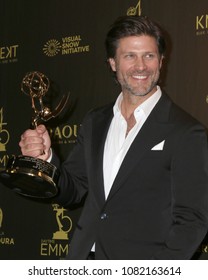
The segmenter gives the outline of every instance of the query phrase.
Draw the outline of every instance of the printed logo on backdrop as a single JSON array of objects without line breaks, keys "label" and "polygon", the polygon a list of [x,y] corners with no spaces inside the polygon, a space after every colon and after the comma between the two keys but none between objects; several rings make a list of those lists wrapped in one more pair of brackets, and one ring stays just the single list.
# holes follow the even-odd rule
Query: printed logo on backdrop
[{"label": "printed logo on backdrop", "polygon": [[58,204],[53,204],[53,211],[57,212],[56,213],[56,219],[58,227],[58,231],[54,232],[53,235],[53,239],[56,240],[68,240],[68,233],[71,231],[72,227],[72,222],[71,218],[64,213],[65,211],[66,213],[66,208],[65,210],[62,206],[60,209]]},{"label": "printed logo on backdrop", "polygon": [[202,243],[198,249],[197,252],[204,253],[208,253],[208,243]]},{"label": "printed logo on backdrop", "polygon": [[82,37],[78,34],[79,35],[67,36],[60,39],[54,38],[53,38],[49,40],[44,44],[43,48],[43,52],[46,56],[51,57],[53,57],[57,55],[70,55],[80,53],[86,53],[90,51],[90,46],[84,42],[83,41]]},{"label": "printed logo on backdrop", "polygon": [[73,144],[76,142],[78,131],[81,125],[73,124],[74,125],[65,124],[64,125],[58,126],[54,128],[48,128],[49,133],[51,138],[52,144]]},{"label": "printed logo on backdrop", "polygon": [[137,4],[135,5],[137,6],[133,6],[129,8],[128,7],[127,14],[129,16],[133,16],[131,15],[135,16],[133,15],[138,15],[140,16],[142,12],[141,4],[142,0],[139,0]]},{"label": "printed logo on backdrop", "polygon": [[73,225],[71,218],[66,214],[67,210],[57,204],[52,204],[53,210],[53,211],[55,215],[57,226],[56,230],[52,233],[52,238],[50,239],[42,239],[41,242],[41,248],[40,255],[43,256],[53,256],[63,258],[68,254],[69,248],[69,233],[72,229],[72,223]]},{"label": "printed logo on backdrop", "polygon": [[196,18],[195,29],[196,27],[196,34],[197,36],[201,36],[208,35],[208,14],[205,14],[201,15],[197,15]]},{"label": "printed logo on backdrop", "polygon": [[4,216],[2,208],[0,208],[0,243],[1,247],[3,245],[7,246],[10,245],[14,245],[14,238],[13,238],[6,236],[6,234],[4,232],[3,228]]},{"label": "printed logo on backdrop", "polygon": [[[84,42],[80,34],[77,34],[73,35],[67,36],[60,38],[62,39],[56,38],[52,38],[47,41],[44,45],[42,50],[45,55],[49,57],[53,57],[57,55],[70,55],[80,53],[85,53],[90,52],[90,45]],[[133,6],[129,7],[127,11],[127,15],[141,15],[142,10],[141,6],[142,0],[140,0]]]},{"label": "printed logo on backdrop", "polygon": [[8,159],[9,155],[6,154],[6,147],[10,139],[10,135],[8,130],[7,129],[7,122],[4,121],[3,106],[0,110],[0,170],[1,170],[5,169],[6,163]]},{"label": "printed logo on backdrop", "polygon": [[15,44],[17,45],[4,46],[0,46],[0,63],[2,64],[13,63],[18,61],[18,49],[19,45]]}]

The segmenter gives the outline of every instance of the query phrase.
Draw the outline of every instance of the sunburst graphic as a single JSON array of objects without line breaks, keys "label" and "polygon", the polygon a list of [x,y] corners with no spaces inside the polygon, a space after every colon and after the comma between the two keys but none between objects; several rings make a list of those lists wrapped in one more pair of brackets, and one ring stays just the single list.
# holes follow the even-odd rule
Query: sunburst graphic
[{"label": "sunburst graphic", "polygon": [[54,39],[49,40],[45,45],[44,44],[43,50],[46,55],[50,57],[52,57],[58,54],[61,48],[61,46],[60,42]]}]

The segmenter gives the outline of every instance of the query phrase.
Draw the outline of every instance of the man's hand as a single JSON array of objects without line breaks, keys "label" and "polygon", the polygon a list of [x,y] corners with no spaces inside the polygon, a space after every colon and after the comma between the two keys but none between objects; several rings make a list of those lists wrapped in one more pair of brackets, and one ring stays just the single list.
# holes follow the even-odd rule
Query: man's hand
[{"label": "man's hand", "polygon": [[51,141],[47,130],[45,126],[46,125],[40,125],[35,129],[34,130],[30,129],[26,130],[22,135],[19,144],[21,151],[24,156],[29,156],[37,158],[44,160],[46,160],[50,157],[50,153]]}]

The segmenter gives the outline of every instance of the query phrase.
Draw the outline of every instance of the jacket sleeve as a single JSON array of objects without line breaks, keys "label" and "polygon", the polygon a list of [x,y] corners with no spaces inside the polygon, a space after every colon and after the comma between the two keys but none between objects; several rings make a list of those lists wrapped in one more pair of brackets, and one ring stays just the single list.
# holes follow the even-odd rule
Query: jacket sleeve
[{"label": "jacket sleeve", "polygon": [[174,154],[171,167],[171,181],[172,203],[172,214],[173,222],[169,232],[165,241],[165,245],[162,250],[153,256],[153,259],[190,259],[195,252],[205,236],[208,229],[208,159],[207,136],[201,125],[194,125],[182,134],[178,140]]},{"label": "jacket sleeve", "polygon": [[60,172],[58,183],[59,192],[58,194],[53,201],[67,208],[81,203],[85,198],[87,194],[88,190],[88,183],[86,167],[85,152],[84,141],[85,119],[80,129],[75,146],[66,159],[61,165],[60,161],[55,154],[52,159],[52,163],[56,165]]}]

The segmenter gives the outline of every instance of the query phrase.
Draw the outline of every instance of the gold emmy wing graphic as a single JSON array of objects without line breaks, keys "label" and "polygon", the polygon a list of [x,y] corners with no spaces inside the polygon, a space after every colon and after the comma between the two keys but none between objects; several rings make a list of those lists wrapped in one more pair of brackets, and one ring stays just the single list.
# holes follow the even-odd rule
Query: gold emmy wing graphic
[{"label": "gold emmy wing graphic", "polygon": [[[64,211],[66,211],[67,210],[62,207],[63,208],[59,208],[59,205],[55,204],[53,205],[53,209],[56,213],[56,219],[58,226],[59,229],[53,235],[53,239],[66,240],[68,240],[68,233],[72,228],[72,221],[69,216],[65,215],[64,216]],[[67,228],[64,230],[63,231],[64,224],[67,224]]]},{"label": "gold emmy wing graphic", "polygon": [[[8,187],[19,194],[30,197],[37,198],[50,198],[56,195],[58,191],[57,185],[58,171],[55,166],[45,161],[33,157],[18,155],[20,156],[11,156],[9,159],[5,170],[0,173],[0,179],[4,185]],[[21,91],[26,95],[30,96],[32,105],[33,113],[31,124],[31,128],[36,128],[41,123],[46,122],[52,118],[55,118],[63,109],[67,104],[69,95],[64,95],[56,108],[52,111],[44,105],[43,98],[48,91],[50,84],[49,79],[43,74],[37,71],[33,71],[26,74],[21,83]]]},{"label": "gold emmy wing graphic", "polygon": [[6,151],[6,144],[8,143],[9,139],[10,136],[8,131],[2,127],[8,124],[6,123],[4,123],[3,120],[3,108],[1,108],[0,111],[0,152],[5,151]]},{"label": "gold emmy wing graphic", "polygon": [[142,9],[141,8],[141,0],[139,0],[136,6],[137,7],[130,7],[127,11],[127,15],[130,16],[139,15],[140,17]]}]

